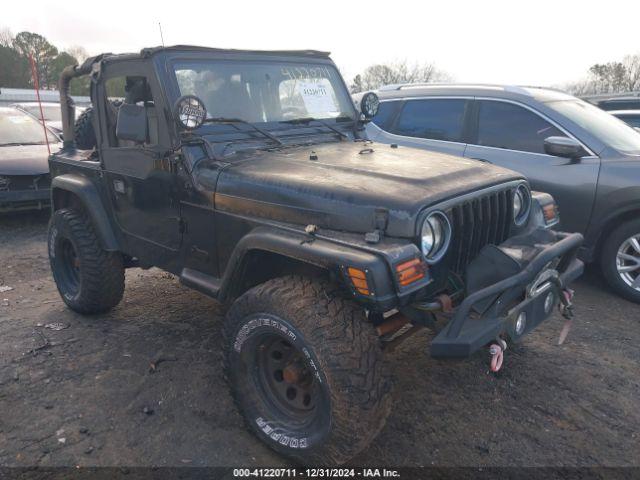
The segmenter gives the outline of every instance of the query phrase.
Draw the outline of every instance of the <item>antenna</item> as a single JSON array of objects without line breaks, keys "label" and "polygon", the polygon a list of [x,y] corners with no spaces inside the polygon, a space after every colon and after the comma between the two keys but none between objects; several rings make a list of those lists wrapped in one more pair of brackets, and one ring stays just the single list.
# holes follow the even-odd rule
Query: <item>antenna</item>
[{"label": "antenna", "polygon": [[158,22],[159,29],[161,40],[162,46],[164,47],[163,31],[162,30],[161,22]]},{"label": "antenna", "polygon": [[40,95],[40,91],[37,68],[33,55],[30,52],[29,57],[34,85],[34,87],[40,112],[40,118],[43,128],[45,140],[47,146],[48,154],[51,155],[51,151],[49,143],[49,138],[44,116],[42,106]]}]

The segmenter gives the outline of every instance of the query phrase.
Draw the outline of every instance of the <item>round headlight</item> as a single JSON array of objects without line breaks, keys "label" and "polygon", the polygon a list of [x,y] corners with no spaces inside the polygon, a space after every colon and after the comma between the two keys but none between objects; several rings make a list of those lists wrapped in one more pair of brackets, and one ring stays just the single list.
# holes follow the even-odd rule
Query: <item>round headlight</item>
[{"label": "round headlight", "polygon": [[366,92],[362,98],[360,103],[361,113],[364,115],[365,119],[369,120],[376,116],[380,104],[378,96],[373,92]]},{"label": "round headlight", "polygon": [[513,208],[514,222],[519,226],[523,225],[528,220],[531,204],[531,195],[528,188],[525,184],[521,184],[515,189],[513,200]]},{"label": "round headlight", "polygon": [[514,218],[518,218],[519,217],[522,210],[523,200],[522,196],[522,192],[520,190],[516,190],[514,197],[514,201],[513,205],[514,211]]},{"label": "round headlight", "polygon": [[447,216],[442,212],[437,211],[429,214],[422,225],[421,236],[421,246],[422,252],[427,262],[434,263],[440,260],[446,252],[451,238],[451,226]]}]

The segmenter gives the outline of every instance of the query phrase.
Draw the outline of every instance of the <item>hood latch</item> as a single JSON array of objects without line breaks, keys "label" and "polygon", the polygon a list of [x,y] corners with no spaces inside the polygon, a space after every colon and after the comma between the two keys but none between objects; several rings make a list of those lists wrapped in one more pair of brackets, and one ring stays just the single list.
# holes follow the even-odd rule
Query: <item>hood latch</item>
[{"label": "hood latch", "polygon": [[375,216],[374,220],[375,224],[375,229],[373,232],[369,232],[365,234],[365,241],[368,243],[378,243],[384,235],[388,224],[388,219],[389,215],[388,210],[381,208],[375,209]]}]

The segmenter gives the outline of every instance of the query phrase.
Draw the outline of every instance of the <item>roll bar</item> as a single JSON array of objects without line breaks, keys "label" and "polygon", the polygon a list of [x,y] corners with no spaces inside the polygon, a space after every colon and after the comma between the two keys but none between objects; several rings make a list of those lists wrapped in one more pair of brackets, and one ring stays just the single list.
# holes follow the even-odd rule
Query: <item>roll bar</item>
[{"label": "roll bar", "polygon": [[94,69],[94,65],[99,64],[103,55],[94,57],[89,58],[81,65],[77,65],[67,66],[62,72],[59,79],[58,85],[60,96],[61,115],[63,130],[63,148],[75,148],[75,144],[73,132],[75,119],[75,104],[69,93],[71,79],[90,74]]}]

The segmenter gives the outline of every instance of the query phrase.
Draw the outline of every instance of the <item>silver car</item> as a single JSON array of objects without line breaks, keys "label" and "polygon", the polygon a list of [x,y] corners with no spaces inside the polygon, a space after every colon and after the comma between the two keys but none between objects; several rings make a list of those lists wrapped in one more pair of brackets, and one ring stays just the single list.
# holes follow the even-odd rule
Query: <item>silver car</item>
[{"label": "silver car", "polygon": [[640,110],[615,110],[613,111],[608,111],[608,113],[623,121],[636,129],[640,129]]},{"label": "silver car", "polygon": [[599,262],[607,282],[621,295],[635,302],[640,302],[640,134],[628,125],[593,105],[561,92],[549,89],[492,85],[429,85],[398,85],[385,87],[377,91],[381,104],[377,116],[367,126],[368,137],[376,141],[427,149],[492,163],[521,172],[526,175],[535,190],[551,193],[560,206],[562,230],[584,233],[586,243],[580,254],[585,261]]}]

